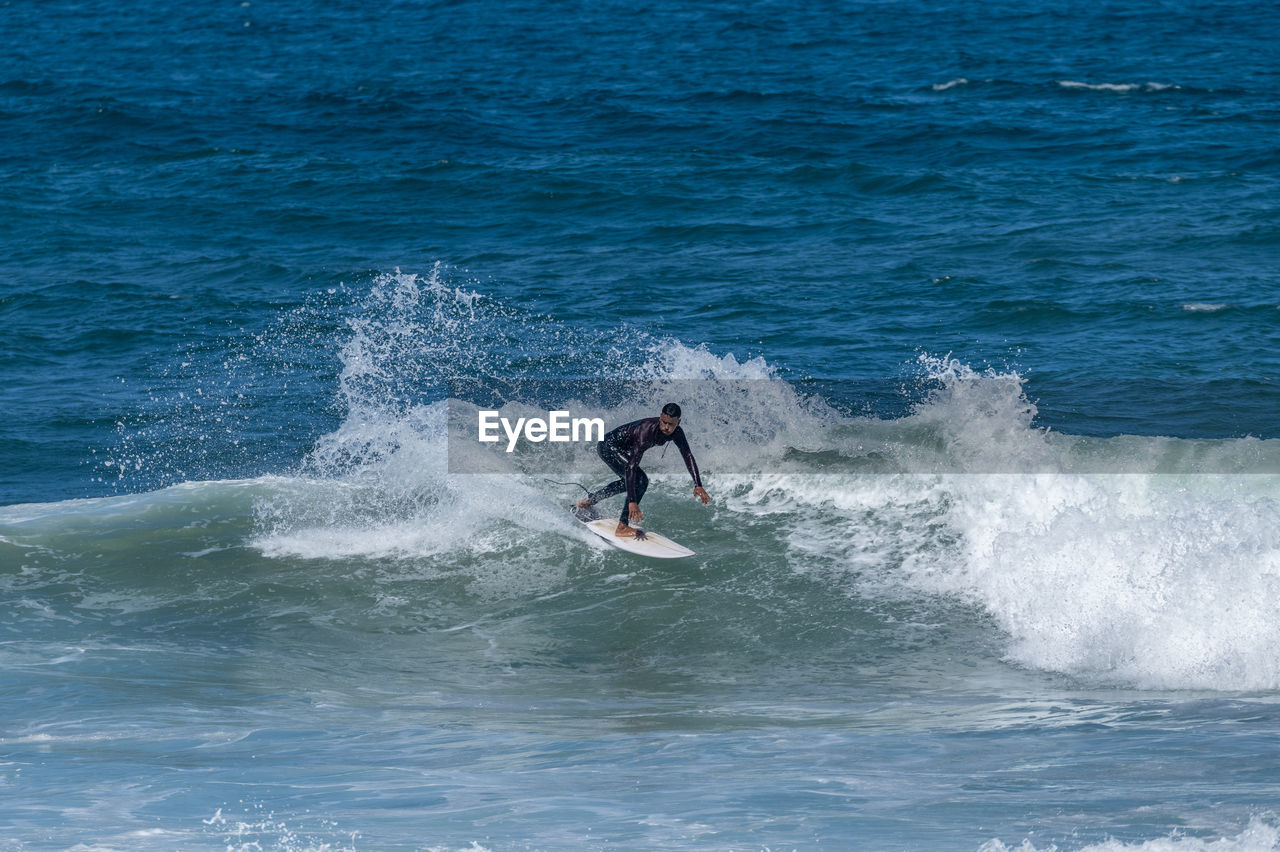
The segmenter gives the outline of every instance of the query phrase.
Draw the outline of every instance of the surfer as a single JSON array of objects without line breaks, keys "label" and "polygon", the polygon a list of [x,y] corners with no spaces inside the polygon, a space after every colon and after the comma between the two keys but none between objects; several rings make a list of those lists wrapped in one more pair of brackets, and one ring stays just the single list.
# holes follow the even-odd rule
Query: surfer
[{"label": "surfer", "polygon": [[648,486],[648,477],[639,465],[644,453],[652,447],[674,442],[681,454],[695,485],[693,493],[705,506],[711,500],[702,485],[697,465],[680,424],[681,408],[677,403],[667,403],[659,416],[642,419],[617,427],[596,444],[600,458],[620,478],[592,493],[577,503],[579,509],[588,509],[599,501],[613,496],[625,490],[628,497],[614,535],[621,537],[636,537],[638,531],[629,524],[644,520],[639,504]]}]

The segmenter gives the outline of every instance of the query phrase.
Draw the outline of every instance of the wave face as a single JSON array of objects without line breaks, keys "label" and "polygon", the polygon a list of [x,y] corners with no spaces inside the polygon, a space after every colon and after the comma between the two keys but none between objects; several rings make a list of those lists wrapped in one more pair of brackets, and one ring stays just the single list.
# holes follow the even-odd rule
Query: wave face
[{"label": "wave face", "polygon": [[[587,718],[613,732],[572,747],[585,776],[566,779],[559,793],[504,786],[511,796],[588,796],[583,783],[602,767],[641,772],[635,735],[676,738],[705,724],[727,749],[763,749],[770,770],[747,773],[728,784],[727,795],[743,799],[773,787],[778,768],[805,776],[822,742],[901,772],[950,737],[994,737],[1000,747],[937,779],[941,790],[971,785],[974,776],[1021,773],[1037,785],[1047,769],[1008,765],[1006,749],[1032,749],[1044,738],[1084,754],[1089,730],[1115,740],[1110,748],[1138,748],[1152,729],[1134,720],[1151,716],[1221,736],[1241,715],[1271,712],[1243,699],[1280,690],[1280,485],[1275,474],[1248,473],[1275,456],[1274,440],[1069,436],[1038,426],[1038,410],[1016,370],[974,369],[950,356],[920,355],[903,385],[899,416],[883,418],[852,410],[831,386],[790,379],[760,356],[745,360],[623,326],[590,334],[450,281],[446,270],[377,275],[366,293],[344,304],[335,332],[332,422],[295,465],[267,476],[186,482],[151,492],[0,508],[0,580],[16,619],[0,654],[17,685],[100,678],[105,685],[73,701],[89,722],[31,723],[10,740],[19,749],[135,742],[156,749],[149,726],[182,738],[180,746],[229,756],[228,770],[254,758],[260,742],[283,743],[301,701],[328,740],[313,758],[362,774],[393,758],[359,734],[402,744],[396,759],[434,767],[453,806],[426,809],[446,837],[464,836],[485,806],[469,780],[437,756],[464,718],[489,743],[495,736],[535,749],[502,770],[537,776],[544,733],[525,713],[549,714],[576,730]],[[715,502],[702,508],[691,497],[679,455],[653,452],[644,459],[654,483],[643,505],[653,526],[698,553],[676,567],[637,562],[582,530],[565,509],[604,467],[572,469],[568,481],[519,464],[504,473],[457,473],[450,469],[449,411],[462,402],[446,395],[475,375],[492,405],[511,414],[528,407],[501,377],[539,373],[573,384],[572,376],[624,375],[629,394],[588,409],[613,424],[652,412],[665,398],[697,388],[683,421]],[[329,809],[322,825],[297,815],[285,820],[221,798],[200,814],[199,827],[157,837],[160,844],[311,838],[331,846],[360,818],[346,805]],[[723,770],[718,747],[695,753],[689,779],[647,799],[643,807],[691,820],[699,805],[693,778]],[[1197,738],[1166,737],[1148,745],[1179,770],[1203,772]],[[662,844],[684,835],[667,827],[600,818],[626,843]],[[1265,820],[1232,830],[1232,822],[1218,824],[1240,849],[1273,836]],[[1236,787],[1228,813],[1241,827],[1258,787]],[[116,717],[108,709],[140,688],[153,695],[135,715]],[[125,442],[144,475],[151,463],[170,469],[161,451]],[[966,813],[1000,812],[1005,798],[961,796]],[[539,825],[545,843],[575,845],[558,819]],[[833,812],[814,805],[806,810],[823,831],[842,832]],[[1218,761],[1242,760],[1251,740],[1226,742]],[[947,831],[928,820],[907,833],[923,842]],[[163,721],[192,701],[198,717],[174,727]],[[391,806],[398,784],[374,785],[372,801]],[[265,336],[254,345],[296,351],[289,336]],[[1130,811],[1094,820],[1101,837]],[[39,690],[18,701],[19,713],[34,710]],[[124,805],[131,813],[145,813],[147,793]]]},{"label": "wave face", "polygon": [[[997,628],[1010,659],[1028,667],[1142,688],[1268,690],[1280,687],[1280,629],[1267,614],[1280,603],[1274,581],[1279,567],[1276,476],[1211,473],[1224,468],[1240,471],[1277,452],[1273,441],[1225,440],[1169,450],[1170,439],[1122,437],[1089,441],[1088,455],[1119,474],[1069,473],[1083,452],[1078,441],[1039,429],[1017,373],[977,372],[951,359],[923,356],[919,364],[924,395],[903,418],[887,421],[849,416],[793,387],[762,359],[747,361],[633,333],[627,350],[615,349],[604,370],[626,370],[638,398],[588,411],[614,425],[649,413],[692,380],[700,392],[684,422],[724,514],[705,530],[712,553],[720,546],[715,527],[727,526],[751,536],[749,549],[807,576],[820,567],[835,592],[888,600],[936,598],[981,612]],[[583,539],[562,510],[575,493],[534,474],[449,475],[446,400],[413,401],[403,388],[507,371],[513,366],[490,342],[499,333],[535,341],[569,336],[550,318],[515,315],[505,306],[432,277],[399,274],[380,278],[349,330],[339,388],[347,413],[340,427],[320,440],[290,483],[299,490],[260,504],[257,546],[270,555],[415,558],[452,553],[469,561],[507,535],[509,548],[520,538]],[[945,457],[949,473],[850,473],[847,460],[877,455],[900,462]],[[663,483],[661,501],[688,491],[678,454],[647,463]],[[555,367],[570,371],[599,343],[580,339]],[[1058,471],[1053,473],[991,473],[1011,458]],[[1159,457],[1169,473],[1126,474],[1136,461]],[[582,481],[609,478],[597,460]],[[684,524],[697,523],[698,511],[685,508],[678,513]],[[559,543],[544,559],[560,559]]]},{"label": "wave face", "polygon": [[[1280,491],[1275,475],[1239,472],[1275,454],[1274,441],[1253,439],[1080,438],[1042,429],[1018,371],[975,370],[951,357],[919,356],[898,417],[874,418],[787,377],[762,358],[741,359],[622,326],[592,335],[454,283],[441,271],[379,275],[336,325],[334,423],[290,470],[238,480],[191,481],[147,493],[0,508],[0,579],[16,619],[0,658],[22,692],[16,713],[32,718],[49,677],[104,683],[71,701],[86,722],[28,723],[10,740],[19,750],[119,743],[224,755],[228,772],[287,741],[301,712],[319,732],[307,774],[338,764],[361,776],[404,761],[430,772],[451,806],[410,782],[439,838],[467,838],[485,798],[447,754],[464,723],[481,739],[528,752],[503,761],[503,794],[546,803],[562,796],[598,807],[605,832],[641,846],[679,841],[684,831],[604,814],[619,802],[588,790],[595,772],[637,771],[654,759],[635,740],[711,736],[719,743],[682,758],[686,777],[627,805],[689,821],[707,806],[696,780],[734,763],[720,749],[760,751],[769,770],[728,781],[725,796],[744,801],[776,786],[777,771],[806,779],[821,750],[862,757],[896,774],[955,737],[985,737],[999,743],[917,793],[913,808],[946,788],[970,816],[1004,812],[1010,798],[955,792],[1010,770],[1034,784],[1047,783],[1048,764],[1010,765],[1005,753],[1052,745],[1087,756],[1095,747],[1075,738],[1100,735],[1119,751],[1145,744],[1182,773],[1204,772],[1198,737],[1153,736],[1149,718],[1225,736],[1225,727],[1272,712],[1243,698],[1279,689]],[[677,454],[645,456],[654,484],[643,505],[652,525],[697,552],[675,567],[640,562],[593,539],[565,509],[604,469],[553,482],[543,472],[451,473],[447,391],[454,381],[523,370],[563,377],[617,371],[636,393],[593,410],[620,423],[697,382],[684,423],[714,502],[697,505]],[[353,802],[323,805],[316,794],[294,788],[288,820],[218,799],[184,829],[156,843],[261,842],[303,837],[331,846],[361,825]],[[526,786],[543,771],[548,732],[530,713],[558,728],[605,727],[569,749],[580,770],[549,791]],[[1243,826],[1261,788],[1234,786],[1228,818]],[[822,832],[845,833],[841,814],[816,803],[800,807]],[[548,846],[574,846],[581,839],[554,818],[534,826]],[[871,802],[893,798],[869,779],[799,781],[800,787],[856,784]],[[388,779],[361,795],[375,807],[393,807],[404,784]],[[951,830],[927,820],[882,836],[927,841]],[[153,782],[120,806],[134,815],[156,810]],[[1152,463],[1162,472],[1075,472],[1086,457],[1122,469]],[[1254,752],[1249,738],[1222,742],[1222,765]],[[1244,847],[1273,831],[1264,820],[1244,833],[1218,823]],[[108,710],[137,690],[152,696],[127,717]],[[1111,835],[1130,810],[1095,815],[1096,833]],[[1194,816],[1194,783],[1164,795]],[[264,766],[265,779],[297,760],[286,747]],[[718,833],[735,839],[742,814],[730,806]],[[133,468],[168,463],[134,444]],[[500,412],[525,404],[492,396],[497,382],[485,389]],[[305,801],[326,816],[323,825],[302,817]],[[413,837],[380,822],[379,838]],[[292,352],[296,339],[264,344]],[[186,705],[197,715],[173,727]]]}]

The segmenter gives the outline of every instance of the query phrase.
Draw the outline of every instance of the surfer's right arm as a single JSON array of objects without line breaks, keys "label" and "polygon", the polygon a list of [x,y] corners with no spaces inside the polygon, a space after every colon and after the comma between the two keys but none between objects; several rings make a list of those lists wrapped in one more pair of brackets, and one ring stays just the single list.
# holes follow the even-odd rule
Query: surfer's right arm
[{"label": "surfer's right arm", "polygon": [[625,481],[627,492],[629,519],[632,523],[637,523],[643,520],[643,515],[639,507],[636,491],[635,476],[644,453],[645,449],[640,441],[634,441],[625,470]]}]

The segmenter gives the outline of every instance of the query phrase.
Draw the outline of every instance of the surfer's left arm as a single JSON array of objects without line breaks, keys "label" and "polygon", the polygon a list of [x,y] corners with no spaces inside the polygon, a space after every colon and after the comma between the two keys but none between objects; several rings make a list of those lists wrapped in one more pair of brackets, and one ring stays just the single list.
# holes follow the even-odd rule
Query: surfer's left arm
[{"label": "surfer's left arm", "polygon": [[682,429],[677,428],[672,437],[683,457],[687,468],[694,482],[694,496],[701,500],[704,506],[710,502],[709,496],[702,484],[698,467],[695,459],[690,449]]}]

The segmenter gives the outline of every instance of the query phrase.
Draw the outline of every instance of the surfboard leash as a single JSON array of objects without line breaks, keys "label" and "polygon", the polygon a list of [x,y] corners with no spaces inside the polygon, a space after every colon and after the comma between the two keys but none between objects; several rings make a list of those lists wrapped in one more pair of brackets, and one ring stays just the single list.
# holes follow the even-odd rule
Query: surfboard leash
[{"label": "surfboard leash", "polygon": [[580,488],[589,496],[591,494],[590,490],[578,482],[562,482],[545,477],[543,477],[544,481],[563,486],[571,485],[575,485]]}]

